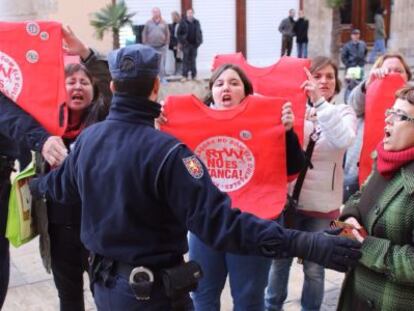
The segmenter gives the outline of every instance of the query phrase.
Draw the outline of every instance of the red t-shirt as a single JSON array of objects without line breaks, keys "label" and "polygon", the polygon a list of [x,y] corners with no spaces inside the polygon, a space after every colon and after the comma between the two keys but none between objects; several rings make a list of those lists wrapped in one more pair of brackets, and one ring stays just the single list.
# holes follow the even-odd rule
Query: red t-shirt
[{"label": "red t-shirt", "polygon": [[254,92],[265,96],[278,97],[282,97],[287,99],[292,103],[295,116],[295,123],[294,127],[301,143],[303,142],[303,127],[306,108],[306,95],[301,87],[302,83],[307,79],[306,75],[304,71],[304,67],[309,68],[311,60],[284,56],[275,64],[265,67],[256,67],[249,64],[241,53],[216,55],[213,61],[213,70],[224,64],[229,63],[237,65],[245,72],[253,84]]},{"label": "red t-shirt", "polygon": [[359,183],[361,185],[369,175],[371,171],[373,162],[371,155],[384,136],[385,118],[385,111],[393,106],[395,99],[395,92],[402,87],[405,82],[399,74],[392,74],[382,79],[377,79],[368,87],[366,95],[364,133],[359,165]]},{"label": "red t-shirt", "polygon": [[232,109],[226,110],[212,110],[192,95],[169,96],[165,101],[164,111],[168,121],[166,125],[162,126],[162,130],[171,134],[186,144],[204,163],[207,167],[214,183],[219,189],[229,194],[232,199],[232,206],[266,219],[276,218],[285,206],[287,182],[285,140],[285,131],[281,121],[281,108],[286,99],[257,96],[249,96],[244,99],[241,104]]},{"label": "red t-shirt", "polygon": [[0,22],[0,91],[14,101],[30,114],[52,134],[60,135],[65,131],[67,114],[64,103],[66,99],[66,91],[64,83],[64,73],[61,24],[54,22],[20,22],[16,23],[6,22]]}]

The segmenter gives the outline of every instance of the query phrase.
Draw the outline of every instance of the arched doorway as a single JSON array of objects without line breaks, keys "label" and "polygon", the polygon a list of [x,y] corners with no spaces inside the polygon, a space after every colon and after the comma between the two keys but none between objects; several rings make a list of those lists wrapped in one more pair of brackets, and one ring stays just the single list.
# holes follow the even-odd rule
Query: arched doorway
[{"label": "arched doorway", "polygon": [[380,7],[384,8],[387,12],[384,18],[385,21],[386,33],[389,34],[390,26],[391,0],[344,0],[344,6],[340,9],[341,17],[341,24],[342,28],[341,37],[341,42],[346,43],[350,38],[350,33],[353,28],[358,28],[361,32],[361,39],[365,41],[368,45],[372,45],[374,40],[374,15],[376,10]]}]

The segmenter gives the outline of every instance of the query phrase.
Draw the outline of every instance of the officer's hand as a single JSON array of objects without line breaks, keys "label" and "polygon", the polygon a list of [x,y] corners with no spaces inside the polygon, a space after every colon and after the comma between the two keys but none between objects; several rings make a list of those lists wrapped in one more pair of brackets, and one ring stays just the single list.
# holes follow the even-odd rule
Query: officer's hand
[{"label": "officer's hand", "polygon": [[359,249],[361,247],[361,243],[342,237],[337,236],[343,229],[335,229],[322,232],[297,232],[294,238],[290,242],[290,249],[295,256],[317,263],[327,268],[343,272],[347,272],[349,267],[354,267],[358,262],[362,255]]},{"label": "officer's hand", "polygon": [[64,160],[68,154],[67,149],[63,142],[62,138],[58,136],[50,136],[45,142],[42,148],[41,153],[44,158],[49,164],[52,167],[60,165]]}]

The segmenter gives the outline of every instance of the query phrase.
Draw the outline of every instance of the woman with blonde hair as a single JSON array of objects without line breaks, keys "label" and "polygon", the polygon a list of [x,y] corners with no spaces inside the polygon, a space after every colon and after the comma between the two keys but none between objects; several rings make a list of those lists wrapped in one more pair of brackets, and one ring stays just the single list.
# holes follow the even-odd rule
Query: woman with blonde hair
[{"label": "woman with blonde hair", "polygon": [[390,52],[379,57],[373,66],[366,80],[363,81],[353,89],[348,98],[348,104],[355,110],[357,117],[357,136],[355,141],[351,147],[347,150],[344,170],[345,174],[344,181],[344,194],[343,203],[355,192],[359,189],[358,175],[359,173],[358,164],[361,150],[364,128],[365,106],[365,101],[366,89],[377,79],[381,79],[391,73],[395,73],[400,74],[404,81],[409,81],[412,76],[409,66],[402,55],[398,53]]}]

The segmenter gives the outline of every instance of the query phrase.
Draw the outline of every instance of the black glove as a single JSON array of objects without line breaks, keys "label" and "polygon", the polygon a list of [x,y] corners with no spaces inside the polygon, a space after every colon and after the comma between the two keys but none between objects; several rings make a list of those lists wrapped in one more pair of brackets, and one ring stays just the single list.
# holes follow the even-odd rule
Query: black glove
[{"label": "black glove", "polygon": [[290,255],[317,263],[327,268],[343,272],[347,272],[349,267],[354,267],[358,262],[362,255],[360,250],[361,244],[360,242],[337,236],[343,229],[335,229],[333,230],[327,230],[323,232],[303,232],[295,230],[288,230],[290,235],[288,245],[288,251]]}]

